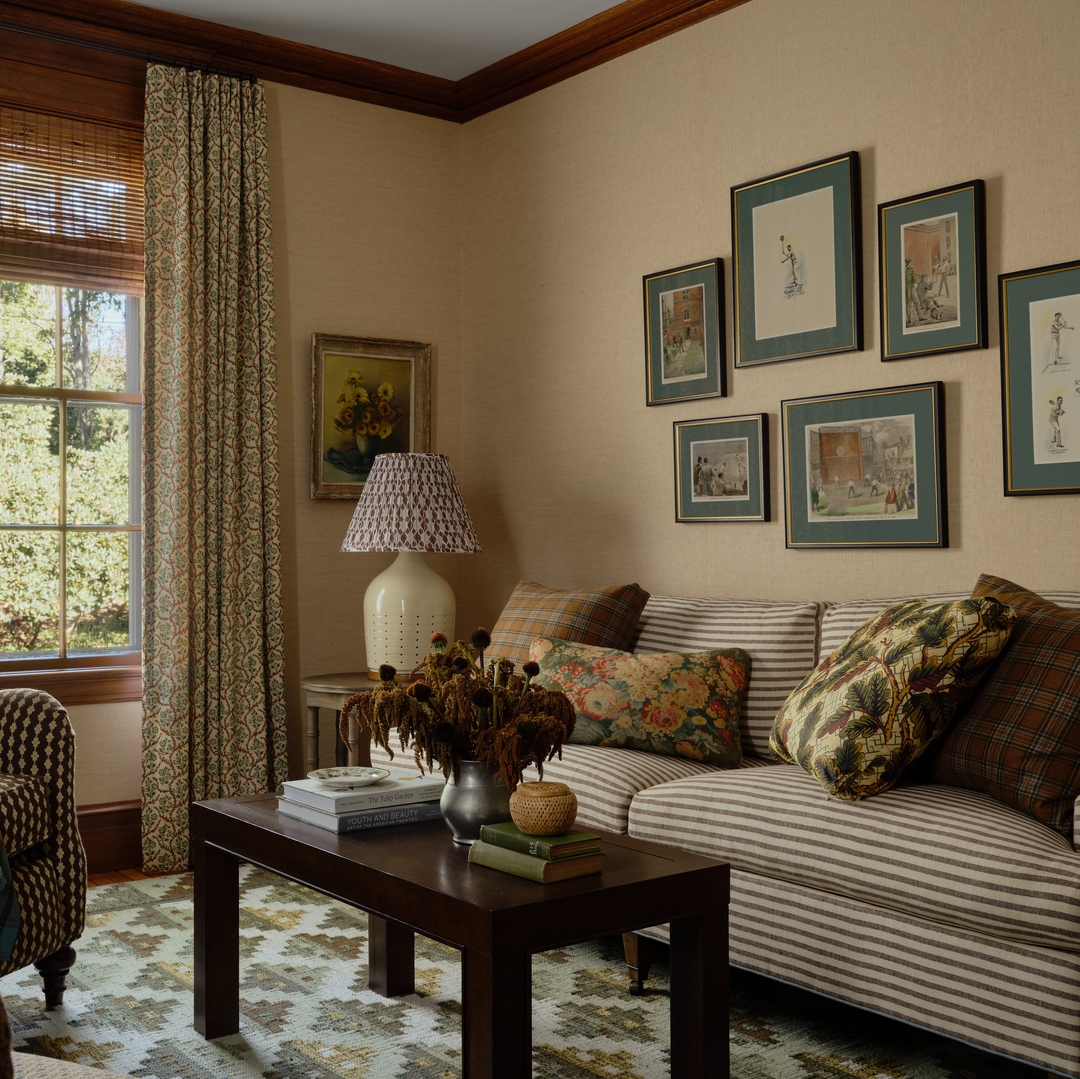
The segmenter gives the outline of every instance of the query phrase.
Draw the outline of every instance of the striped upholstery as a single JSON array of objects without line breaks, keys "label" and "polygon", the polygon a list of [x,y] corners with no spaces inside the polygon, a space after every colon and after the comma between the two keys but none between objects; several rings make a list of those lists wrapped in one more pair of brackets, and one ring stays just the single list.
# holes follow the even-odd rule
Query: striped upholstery
[{"label": "striped upholstery", "polygon": [[1080,952],[1080,859],[1062,835],[981,793],[936,785],[904,785],[858,803],[843,803],[826,795],[814,778],[792,765],[722,772],[678,780],[639,793],[630,807],[629,835],[664,843],[729,862],[733,868],[772,877],[998,938]]},{"label": "striped upholstery", "polygon": [[0,775],[37,775],[46,788],[52,823],[48,840],[11,858],[12,879],[20,907],[21,923],[12,959],[0,963],[0,974],[11,973],[52,954],[81,936],[85,921],[86,865],[75,814],[74,785],[75,738],[64,708],[47,693],[30,689],[0,690]]},{"label": "striped upholstery", "polygon": [[651,595],[642,612],[640,630],[630,650],[638,653],[693,652],[732,647],[742,648],[751,655],[751,675],[740,723],[744,753],[770,758],[769,737],[774,717],[790,693],[815,666],[820,620],[826,604],[817,602],[779,602],[677,597]]}]

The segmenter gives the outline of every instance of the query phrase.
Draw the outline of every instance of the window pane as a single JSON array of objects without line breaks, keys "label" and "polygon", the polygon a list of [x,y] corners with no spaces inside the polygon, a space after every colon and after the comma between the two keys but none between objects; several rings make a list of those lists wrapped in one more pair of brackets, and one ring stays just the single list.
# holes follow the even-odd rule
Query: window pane
[{"label": "window pane", "polygon": [[126,392],[128,385],[127,297],[121,294],[70,288],[63,288],[62,292],[63,328],[63,384],[66,388],[113,392]]},{"label": "window pane", "polygon": [[67,524],[85,525],[130,523],[130,433],[132,409],[123,406],[91,405],[69,402],[67,406]]},{"label": "window pane", "polygon": [[56,385],[56,354],[55,287],[12,281],[0,281],[0,384],[36,387],[52,387]]},{"label": "window pane", "polygon": [[104,651],[129,650],[132,646],[129,619],[129,541],[129,533],[67,533],[67,606],[68,656],[100,653]]},{"label": "window pane", "polygon": [[[60,462],[58,449],[59,407],[58,402],[0,399],[0,525],[22,524],[57,525],[59,521]],[[4,585],[4,578],[0,575],[0,592]]]},{"label": "window pane", "polygon": [[60,538],[57,532],[0,531],[0,581],[4,584],[0,596],[0,659],[39,658],[59,655],[59,588]]}]

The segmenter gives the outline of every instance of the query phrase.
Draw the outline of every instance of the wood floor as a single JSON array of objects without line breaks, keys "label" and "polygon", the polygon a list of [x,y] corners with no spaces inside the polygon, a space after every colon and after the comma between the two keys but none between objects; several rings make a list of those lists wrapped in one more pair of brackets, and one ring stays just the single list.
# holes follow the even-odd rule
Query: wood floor
[{"label": "wood floor", "polygon": [[88,887],[95,887],[107,884],[148,879],[155,876],[168,875],[163,873],[156,873],[146,874],[139,870],[132,869],[96,874],[88,876]]}]

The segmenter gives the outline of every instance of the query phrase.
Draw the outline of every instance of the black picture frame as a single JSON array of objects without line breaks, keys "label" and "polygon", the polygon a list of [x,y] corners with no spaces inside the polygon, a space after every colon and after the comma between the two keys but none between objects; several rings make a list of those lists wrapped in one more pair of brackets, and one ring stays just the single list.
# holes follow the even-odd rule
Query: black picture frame
[{"label": "black picture frame", "polygon": [[948,547],[945,457],[944,450],[944,382],[933,382],[788,400],[781,403],[786,532],[786,547],[795,549],[912,548]]},{"label": "black picture frame", "polygon": [[882,362],[988,347],[987,289],[985,245],[985,182],[979,179],[878,205],[879,305]]},{"label": "black picture frame", "polygon": [[648,406],[726,395],[726,354],[723,259],[715,258],[643,276],[643,287],[646,373],[646,402]]},{"label": "black picture frame", "polygon": [[[681,523],[724,522],[768,522],[770,517],[768,416],[763,413],[747,415],[673,422],[676,521]],[[702,457],[708,459],[708,476],[702,484],[699,469]]]},{"label": "black picture frame", "polygon": [[999,301],[1004,496],[1080,493],[1080,328],[1080,260],[998,275]]},{"label": "black picture frame", "polygon": [[863,349],[860,162],[856,150],[731,187],[735,369]]}]

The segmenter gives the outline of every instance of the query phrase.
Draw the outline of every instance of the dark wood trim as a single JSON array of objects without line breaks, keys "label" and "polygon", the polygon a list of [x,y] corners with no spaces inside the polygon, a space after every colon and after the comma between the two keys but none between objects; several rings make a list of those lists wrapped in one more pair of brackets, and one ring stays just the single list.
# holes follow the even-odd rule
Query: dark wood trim
[{"label": "dark wood trim", "polygon": [[462,123],[504,106],[742,4],[749,0],[626,0],[626,2],[456,82]]},{"label": "dark wood trim", "polygon": [[86,854],[88,875],[131,869],[142,865],[141,830],[141,802],[137,800],[89,805],[77,807],[76,812],[79,831]]},{"label": "dark wood trim", "polygon": [[50,693],[64,706],[142,700],[142,671],[140,666],[112,667],[98,666],[78,668],[33,670],[24,668],[16,672],[0,674],[0,689],[19,688],[35,688]]},{"label": "dark wood trim", "polygon": [[[65,37],[106,48],[117,48],[161,59],[173,59],[251,74],[258,78],[455,122],[463,123],[737,6],[749,0],[631,0],[456,82],[409,70],[117,0],[0,0],[0,23]],[[68,100],[79,100],[78,75],[70,75],[57,87],[48,87],[38,72],[29,72],[39,86]],[[19,92],[22,76],[15,72],[6,82],[0,77],[0,97]],[[115,57],[124,72],[136,70],[141,61]],[[121,104],[131,108],[130,93],[117,89]],[[44,66],[70,71],[58,63]],[[126,75],[114,81],[126,86]],[[24,93],[36,92],[29,83]]]}]

